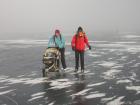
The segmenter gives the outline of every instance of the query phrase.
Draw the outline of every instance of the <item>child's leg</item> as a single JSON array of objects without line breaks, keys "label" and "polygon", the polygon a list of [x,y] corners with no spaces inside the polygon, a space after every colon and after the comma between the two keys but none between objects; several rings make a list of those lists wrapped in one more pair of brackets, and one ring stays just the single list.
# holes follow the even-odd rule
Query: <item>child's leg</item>
[{"label": "child's leg", "polygon": [[63,48],[60,50],[61,54],[61,60],[63,68],[64,70],[66,68],[65,55],[65,48]]}]

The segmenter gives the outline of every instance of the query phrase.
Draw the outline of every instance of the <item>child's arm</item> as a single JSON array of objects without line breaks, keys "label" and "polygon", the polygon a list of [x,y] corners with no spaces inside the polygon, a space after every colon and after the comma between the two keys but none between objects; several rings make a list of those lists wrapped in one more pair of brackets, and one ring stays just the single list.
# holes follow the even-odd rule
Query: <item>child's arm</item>
[{"label": "child's arm", "polygon": [[48,47],[52,47],[54,43],[53,37],[52,36],[49,40],[48,45]]},{"label": "child's arm", "polygon": [[62,38],[61,41],[60,48],[64,48],[65,46],[65,40],[63,36],[60,37]]}]

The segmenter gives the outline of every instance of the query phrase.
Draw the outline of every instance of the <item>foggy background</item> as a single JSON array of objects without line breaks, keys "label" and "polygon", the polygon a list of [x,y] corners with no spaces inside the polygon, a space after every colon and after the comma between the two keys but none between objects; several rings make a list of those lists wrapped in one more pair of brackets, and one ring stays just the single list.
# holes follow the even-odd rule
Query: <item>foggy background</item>
[{"label": "foggy background", "polygon": [[83,27],[87,33],[91,35],[99,32],[132,32],[139,33],[140,31],[140,0],[0,0],[0,39],[13,38],[32,37],[32,38],[40,36],[48,36],[52,34],[53,34],[55,29],[60,29],[63,33],[65,35],[73,35],[79,25]]}]

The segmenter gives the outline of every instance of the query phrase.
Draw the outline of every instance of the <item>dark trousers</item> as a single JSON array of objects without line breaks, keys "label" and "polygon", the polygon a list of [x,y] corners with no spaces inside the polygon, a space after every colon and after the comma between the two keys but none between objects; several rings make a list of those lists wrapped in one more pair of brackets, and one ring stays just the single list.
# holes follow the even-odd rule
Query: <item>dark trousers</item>
[{"label": "dark trousers", "polygon": [[63,69],[64,69],[68,66],[66,66],[65,57],[65,48],[63,48],[59,49],[59,50],[61,54],[61,61]]},{"label": "dark trousers", "polygon": [[77,69],[78,71],[79,65],[79,56],[80,58],[81,66],[81,70],[84,70],[84,51],[75,51],[75,61],[76,65],[75,69]]}]

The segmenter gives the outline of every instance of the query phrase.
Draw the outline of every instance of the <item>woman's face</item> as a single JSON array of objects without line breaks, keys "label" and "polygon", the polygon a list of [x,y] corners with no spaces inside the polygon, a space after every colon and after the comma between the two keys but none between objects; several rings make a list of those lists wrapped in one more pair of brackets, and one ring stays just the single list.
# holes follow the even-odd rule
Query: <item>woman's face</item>
[{"label": "woman's face", "polygon": [[79,34],[79,36],[83,37],[81,36],[83,36],[83,32],[80,31]]}]

